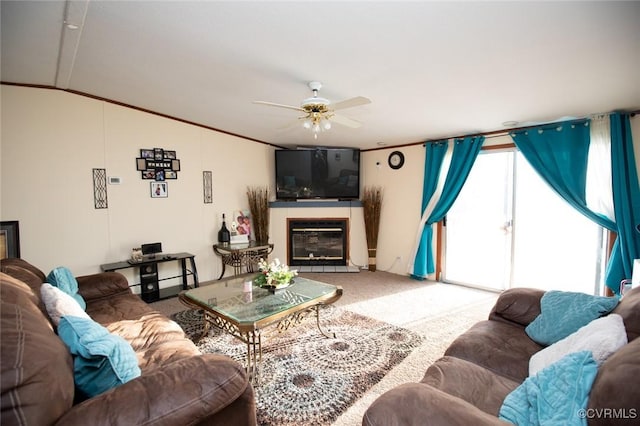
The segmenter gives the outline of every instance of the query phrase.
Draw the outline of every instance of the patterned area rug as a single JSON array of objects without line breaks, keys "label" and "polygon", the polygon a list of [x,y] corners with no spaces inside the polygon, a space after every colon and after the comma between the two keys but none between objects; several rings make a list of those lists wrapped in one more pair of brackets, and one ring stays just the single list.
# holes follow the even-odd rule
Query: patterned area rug
[{"label": "patterned area rug", "polygon": [[[319,331],[316,324],[315,315],[311,315],[300,325],[283,333],[263,334],[263,353],[259,382],[255,386],[258,421],[260,425],[326,425],[331,423],[419,345],[423,339],[417,333],[332,306],[325,306],[321,311],[321,324],[324,330],[336,334],[337,338],[326,338]],[[246,345],[212,326],[208,334],[196,344],[202,352],[224,354],[244,363]],[[175,314],[171,317],[182,327],[190,338],[195,339],[202,334],[202,312],[195,310],[187,310]]]}]

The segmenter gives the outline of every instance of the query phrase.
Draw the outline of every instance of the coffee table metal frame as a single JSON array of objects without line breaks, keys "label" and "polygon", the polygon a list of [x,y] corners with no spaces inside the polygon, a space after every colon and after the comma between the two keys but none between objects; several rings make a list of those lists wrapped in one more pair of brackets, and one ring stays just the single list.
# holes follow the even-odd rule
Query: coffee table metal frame
[{"label": "coffee table metal frame", "polygon": [[[343,291],[340,286],[333,286],[335,291],[303,302],[285,310],[264,317],[257,321],[239,321],[217,310],[214,306],[188,296],[190,291],[184,291],[179,294],[179,300],[188,307],[202,310],[204,314],[204,330],[199,339],[207,335],[212,325],[231,335],[246,344],[246,370],[252,379],[253,383],[257,383],[259,375],[259,364],[262,358],[262,338],[263,332],[267,327],[275,325],[275,332],[283,332],[300,324],[310,314],[315,314],[317,327],[321,334],[328,338],[336,338],[335,333],[326,333],[321,326],[320,313],[322,306],[332,304],[342,296]],[[254,291],[267,291],[254,286]],[[241,278],[236,278],[232,280],[241,280]],[[276,298],[277,294],[272,296]]]}]

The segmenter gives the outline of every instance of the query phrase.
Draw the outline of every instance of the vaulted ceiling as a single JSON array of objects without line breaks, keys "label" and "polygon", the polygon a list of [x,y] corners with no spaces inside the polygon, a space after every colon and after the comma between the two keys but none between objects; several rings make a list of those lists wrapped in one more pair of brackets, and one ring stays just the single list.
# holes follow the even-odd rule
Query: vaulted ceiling
[{"label": "vaulted ceiling", "polygon": [[[310,145],[349,146],[365,149],[414,143],[431,139],[504,129],[504,122],[514,121],[508,127],[618,110],[640,109],[640,2],[447,2],[291,1],[287,2],[209,1],[1,1],[1,82],[54,87],[99,97],[280,146]],[[257,100],[296,106],[310,96],[309,81],[323,82],[319,95],[334,102],[359,96],[370,98],[371,103],[341,110],[339,114],[362,123],[358,129],[335,124],[314,139],[312,131],[303,128],[299,111],[252,103]]]}]

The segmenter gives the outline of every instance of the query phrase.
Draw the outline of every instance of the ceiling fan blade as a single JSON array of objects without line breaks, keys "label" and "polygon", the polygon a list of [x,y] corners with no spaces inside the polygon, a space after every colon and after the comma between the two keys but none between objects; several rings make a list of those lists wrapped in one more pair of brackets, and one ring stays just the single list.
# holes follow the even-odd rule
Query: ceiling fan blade
[{"label": "ceiling fan blade", "polygon": [[330,109],[336,110],[354,107],[371,103],[371,100],[365,97],[359,96],[353,98],[341,101],[330,105]]},{"label": "ceiling fan blade", "polygon": [[330,122],[334,122],[351,128],[357,128],[361,127],[362,123],[353,119],[343,116],[335,114],[330,118]]},{"label": "ceiling fan blade", "polygon": [[272,106],[300,111],[304,111],[302,108],[294,106],[281,104],[271,102],[263,101],[253,101],[254,104],[259,104],[263,105]]}]

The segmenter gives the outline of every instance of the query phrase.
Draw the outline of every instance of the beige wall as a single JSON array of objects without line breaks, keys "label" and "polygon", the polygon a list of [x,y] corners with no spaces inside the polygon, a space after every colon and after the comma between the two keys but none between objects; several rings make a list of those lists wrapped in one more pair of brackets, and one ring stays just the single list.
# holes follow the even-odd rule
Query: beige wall
[{"label": "beige wall", "polygon": [[[47,272],[57,265],[67,266],[77,275],[98,272],[100,264],[128,259],[132,248],[147,242],[161,241],[166,252],[186,251],[195,254],[201,281],[219,276],[221,267],[210,246],[216,241],[222,212],[229,217],[234,210],[247,207],[246,191],[247,185],[263,185],[273,182],[273,147],[92,99],[54,90],[1,86],[2,105],[1,178],[1,220],[19,220],[22,256]],[[177,180],[169,180],[168,198],[150,198],[150,180],[142,180],[135,161],[140,149],[156,147],[176,151],[181,167]],[[108,185],[108,209],[93,209],[92,168],[106,168],[108,176],[121,177],[122,185]],[[202,170],[213,171],[213,204],[203,204]],[[170,276],[175,265],[166,263],[161,274]]]},{"label": "beige wall", "polygon": [[[221,271],[219,259],[214,256],[211,246],[216,240],[222,212],[229,217],[235,209],[247,208],[246,189],[249,185],[273,186],[274,160],[273,147],[92,99],[54,90],[0,86],[2,123],[0,146],[1,165],[0,182],[0,217],[4,220],[20,220],[22,256],[46,271],[58,265],[69,266],[76,275],[97,272],[100,264],[129,258],[131,248],[146,242],[161,241],[166,252],[188,251],[195,254],[201,281],[217,278]],[[415,243],[420,213],[425,148],[419,145],[362,152],[362,184],[383,186],[384,197],[378,246],[377,269],[405,275]],[[294,208],[272,209],[270,236],[276,247],[272,257],[286,258],[286,242],[284,236],[286,217],[347,217],[351,218],[350,259],[354,265],[367,265],[366,242],[361,208]],[[153,199],[149,197],[149,181],[141,179],[134,163],[140,149],[155,147],[176,151],[181,163],[178,179],[169,181],[169,198]],[[122,185],[108,185],[109,209],[95,210],[93,204],[92,168],[106,168],[108,176],[121,177]],[[213,204],[203,204],[202,170],[213,171]],[[405,154],[405,164],[400,170],[393,170],[386,164],[389,153],[397,148]],[[637,162],[640,170],[640,116],[632,119]],[[511,143],[510,137],[490,139],[491,143]],[[165,264],[164,270],[174,268]]]}]

